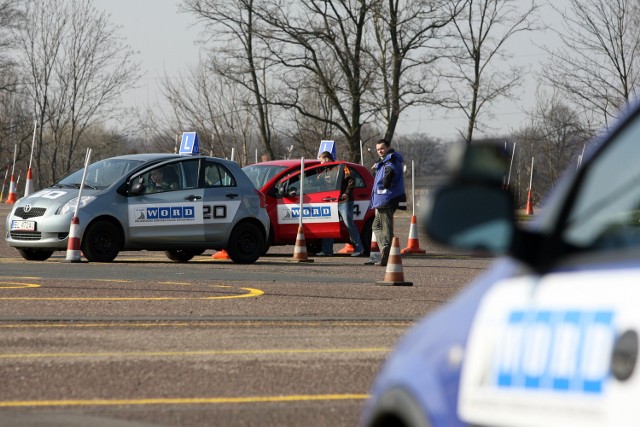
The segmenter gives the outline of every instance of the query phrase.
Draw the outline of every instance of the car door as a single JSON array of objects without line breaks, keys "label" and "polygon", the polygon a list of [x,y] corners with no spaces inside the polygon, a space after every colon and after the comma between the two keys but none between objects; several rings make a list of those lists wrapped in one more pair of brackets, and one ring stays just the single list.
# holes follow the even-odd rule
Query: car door
[{"label": "car door", "polygon": [[[303,184],[303,198],[302,221],[304,225],[305,239],[314,239],[340,237],[340,226],[338,212],[338,199],[340,190],[339,183],[342,178],[342,170],[337,163],[318,165],[306,169]],[[300,219],[300,173],[298,172],[281,179],[276,185],[277,199],[277,218],[280,235],[282,240],[295,241]]]},{"label": "car door", "polygon": [[[204,240],[204,226],[203,220],[204,206],[203,202],[204,188],[198,188],[199,166],[199,158],[187,158],[162,163],[132,176],[131,182],[143,184],[143,193],[128,196],[128,222],[131,241],[140,243],[163,244],[187,243]],[[167,181],[161,185],[154,184],[154,177],[158,175],[159,170]]]},{"label": "car door", "polygon": [[242,202],[242,193],[239,187],[236,179],[227,167],[213,159],[203,159],[204,202],[203,207],[204,234],[206,241],[218,243],[225,241],[231,230],[231,227]]},{"label": "car door", "polygon": [[465,352],[468,356],[463,366],[460,393],[460,417],[473,425],[582,426],[631,426],[640,424],[640,418],[634,404],[640,394],[640,380],[637,366],[640,324],[640,193],[638,165],[640,161],[640,115],[634,120],[615,135],[580,172],[575,184],[564,193],[565,199],[549,207],[553,221],[545,225],[550,245],[560,253],[552,267],[541,273],[531,272],[497,282],[484,297],[474,320]]}]

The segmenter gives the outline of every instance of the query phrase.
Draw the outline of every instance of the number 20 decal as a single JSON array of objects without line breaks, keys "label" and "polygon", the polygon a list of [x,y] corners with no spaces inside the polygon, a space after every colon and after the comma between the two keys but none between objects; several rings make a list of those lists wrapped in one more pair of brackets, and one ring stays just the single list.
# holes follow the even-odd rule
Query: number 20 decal
[{"label": "number 20 decal", "polygon": [[203,219],[207,220],[208,219],[219,219],[227,217],[227,205],[215,205],[211,206],[206,204],[203,208]]}]

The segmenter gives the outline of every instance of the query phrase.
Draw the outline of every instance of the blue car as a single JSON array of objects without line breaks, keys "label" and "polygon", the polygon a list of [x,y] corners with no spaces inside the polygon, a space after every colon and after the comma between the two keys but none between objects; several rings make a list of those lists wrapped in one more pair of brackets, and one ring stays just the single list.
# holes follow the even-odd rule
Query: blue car
[{"label": "blue car", "polygon": [[626,109],[614,126],[591,144],[593,148],[577,170],[574,164],[543,205],[534,222],[526,227],[516,224],[512,196],[502,188],[502,178],[508,167],[508,158],[499,147],[472,144],[459,157],[449,183],[434,194],[422,220],[428,234],[433,240],[464,249],[487,252],[499,256],[488,270],[447,304],[420,321],[402,340],[384,364],[375,381],[362,416],[362,424],[369,427],[514,426],[540,427],[559,426],[640,426],[640,411],[633,410],[640,398],[640,381],[636,368],[639,348],[640,304],[640,102]]}]

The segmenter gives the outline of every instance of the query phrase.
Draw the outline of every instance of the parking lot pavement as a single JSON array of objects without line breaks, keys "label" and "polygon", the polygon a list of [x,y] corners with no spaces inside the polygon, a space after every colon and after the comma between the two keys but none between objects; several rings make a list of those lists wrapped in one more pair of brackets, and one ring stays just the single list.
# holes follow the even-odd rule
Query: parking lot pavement
[{"label": "parking lot pavement", "polygon": [[[35,425],[209,426],[214,425],[272,426],[309,424],[336,427],[356,425],[373,377],[396,342],[417,319],[441,305],[488,265],[488,260],[440,249],[420,237],[427,254],[402,257],[404,273],[415,285],[411,287],[377,286],[385,273],[384,267],[364,266],[365,259],[346,256],[315,258],[313,263],[292,263],[293,246],[276,247],[254,264],[244,265],[212,260],[210,251],[186,263],[172,263],[160,252],[124,252],[112,263],[66,263],[63,251],[44,262],[27,262],[2,241],[0,248],[0,340],[3,344],[0,365],[3,386],[0,392],[0,426]],[[407,243],[410,215],[398,214],[396,226],[403,246]],[[0,206],[3,232],[7,205]]]}]

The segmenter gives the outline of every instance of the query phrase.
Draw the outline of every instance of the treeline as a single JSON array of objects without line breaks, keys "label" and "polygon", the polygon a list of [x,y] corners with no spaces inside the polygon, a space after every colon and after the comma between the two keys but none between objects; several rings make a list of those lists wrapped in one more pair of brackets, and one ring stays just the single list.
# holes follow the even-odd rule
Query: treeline
[{"label": "treeline", "polygon": [[[33,142],[36,186],[47,185],[81,164],[87,147],[93,147],[95,158],[137,151],[174,151],[181,131],[198,131],[203,152],[229,158],[232,150],[239,164],[252,163],[256,158],[315,157],[320,139],[335,139],[341,158],[369,163],[376,139],[390,138],[409,160],[415,160],[418,174],[442,174],[447,143],[475,143],[478,129],[486,133],[495,101],[513,97],[528,71],[517,63],[508,49],[509,42],[523,33],[533,38],[542,31],[555,32],[559,45],[545,48],[548,55],[537,78],[540,88],[537,103],[528,110],[529,122],[511,134],[499,136],[498,142],[516,148],[510,186],[519,194],[527,191],[534,157],[534,192],[543,194],[556,183],[561,170],[578,160],[590,138],[600,129],[609,127],[623,105],[634,97],[640,71],[640,4],[635,0],[567,0],[550,4],[537,0],[275,0],[183,0],[179,10],[196,18],[202,34],[203,49],[200,61],[179,78],[165,79],[161,91],[169,109],[123,110],[121,97],[140,81],[140,58],[119,35],[119,28],[90,0],[0,0],[0,161],[3,167],[17,155],[17,169],[26,169]],[[428,135],[408,135],[399,127],[400,119],[415,107],[427,108],[437,117],[448,111],[467,118],[466,125],[457,130],[458,142],[442,142]],[[549,29],[540,15],[544,9],[557,15],[563,25]]]}]

